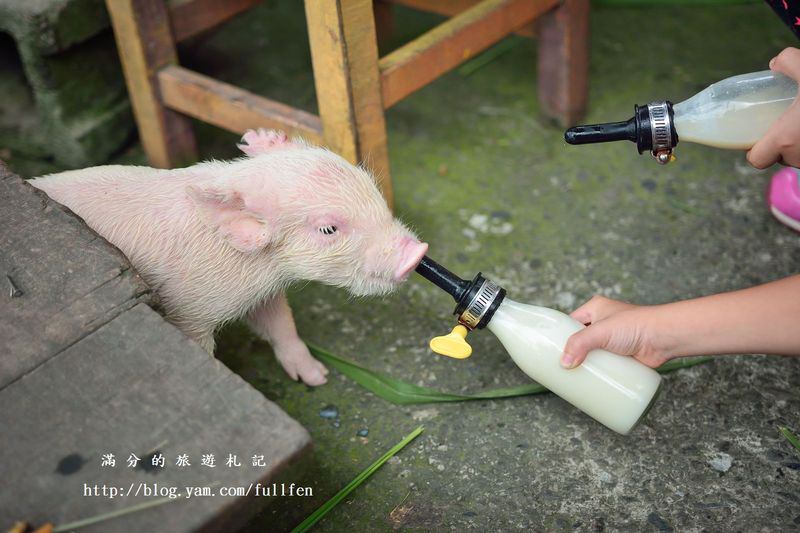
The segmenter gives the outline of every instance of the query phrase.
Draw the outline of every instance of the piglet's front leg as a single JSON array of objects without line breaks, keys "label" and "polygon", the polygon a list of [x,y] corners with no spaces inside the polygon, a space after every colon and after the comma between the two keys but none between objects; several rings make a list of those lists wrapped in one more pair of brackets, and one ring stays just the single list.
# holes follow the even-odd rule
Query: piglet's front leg
[{"label": "piglet's front leg", "polygon": [[288,301],[284,295],[277,295],[265,303],[254,308],[248,315],[248,322],[253,329],[272,344],[276,357],[290,377],[295,380],[299,378],[305,383],[312,386],[317,386],[326,383],[327,368],[312,356],[307,347],[299,338]]}]

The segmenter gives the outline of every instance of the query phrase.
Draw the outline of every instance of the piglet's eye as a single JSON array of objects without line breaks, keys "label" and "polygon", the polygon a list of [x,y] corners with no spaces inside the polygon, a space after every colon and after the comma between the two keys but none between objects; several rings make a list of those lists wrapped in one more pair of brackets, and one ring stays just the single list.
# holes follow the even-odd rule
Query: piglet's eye
[{"label": "piglet's eye", "polygon": [[336,233],[338,229],[335,225],[326,225],[328,226],[323,226],[319,228],[319,232],[320,232],[326,235],[332,235]]}]

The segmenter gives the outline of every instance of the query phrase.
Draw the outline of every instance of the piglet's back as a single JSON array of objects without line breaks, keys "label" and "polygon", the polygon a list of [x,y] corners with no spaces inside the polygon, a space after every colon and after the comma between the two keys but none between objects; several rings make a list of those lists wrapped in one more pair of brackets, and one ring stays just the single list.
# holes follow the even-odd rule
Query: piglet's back
[{"label": "piglet's back", "polygon": [[152,237],[168,232],[188,214],[189,206],[185,191],[186,185],[198,179],[198,175],[188,169],[166,170],[140,166],[109,165],[69,171],[48,175],[30,180],[33,186],[43,191],[54,200],[67,207],[83,219],[87,224],[129,256],[136,255],[129,241],[136,236],[140,238],[150,232]]},{"label": "piglet's back", "polygon": [[133,201],[138,202],[154,194],[164,193],[176,189],[181,177],[178,171],[139,166],[108,165],[68,171],[35,178],[29,181],[33,186],[46,192],[51,198],[68,207],[77,213],[82,209],[96,210],[108,202],[115,204]]}]

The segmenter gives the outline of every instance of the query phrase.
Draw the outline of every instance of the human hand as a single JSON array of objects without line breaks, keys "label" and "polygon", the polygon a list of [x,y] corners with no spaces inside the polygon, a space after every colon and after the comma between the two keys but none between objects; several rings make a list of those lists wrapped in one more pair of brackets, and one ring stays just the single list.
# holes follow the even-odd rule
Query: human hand
[{"label": "human hand", "polygon": [[590,351],[598,348],[622,355],[632,356],[649,367],[655,368],[672,358],[666,354],[664,339],[658,334],[658,324],[654,306],[639,306],[599,296],[594,297],[571,313],[571,317],[586,325],[586,328],[572,335],[567,341],[561,361],[562,367],[575,368],[583,362]]},{"label": "human hand", "polygon": [[675,357],[699,355],[759,353],[800,356],[800,330],[797,326],[797,319],[800,315],[800,274],[762,285],[739,290],[653,306],[639,306],[596,296],[574,311],[570,316],[588,326],[569,337],[565,346],[561,364],[571,369],[582,363],[590,351],[598,348],[622,355],[629,355],[646,365],[655,368]]},{"label": "human hand", "polygon": [[[747,153],[747,159],[754,168],[764,169],[780,161],[787,165],[800,168],[800,98],[796,98],[788,110],[783,113],[767,132]],[[800,49],[794,48],[786,48],[777,56],[771,60],[769,66],[772,71],[782,73],[800,83]]]}]

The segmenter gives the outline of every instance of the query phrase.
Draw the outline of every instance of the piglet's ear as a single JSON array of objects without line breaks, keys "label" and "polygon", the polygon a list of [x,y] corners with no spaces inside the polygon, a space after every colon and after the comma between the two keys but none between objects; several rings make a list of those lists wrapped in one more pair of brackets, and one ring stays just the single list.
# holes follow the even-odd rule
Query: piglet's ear
[{"label": "piglet's ear", "polygon": [[247,130],[241,139],[240,143],[236,145],[241,151],[250,156],[254,156],[272,151],[296,146],[288,138],[284,132],[276,130],[268,130],[261,128],[257,130]]},{"label": "piglet's ear", "polygon": [[227,189],[201,187],[190,185],[187,189],[187,193],[194,204],[200,217],[204,224],[224,239],[234,248],[244,253],[253,253],[265,247],[271,239],[272,231],[266,219],[262,216],[247,209],[244,199],[238,191]]}]

